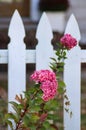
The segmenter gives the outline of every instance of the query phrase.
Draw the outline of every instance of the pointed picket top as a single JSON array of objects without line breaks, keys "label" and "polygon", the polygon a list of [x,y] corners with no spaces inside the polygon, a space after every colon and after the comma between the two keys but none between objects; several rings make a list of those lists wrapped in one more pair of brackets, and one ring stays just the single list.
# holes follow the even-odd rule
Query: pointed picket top
[{"label": "pointed picket top", "polygon": [[45,69],[51,69],[49,67],[50,61],[50,57],[53,57],[53,45],[52,47],[51,41],[53,37],[53,35],[51,27],[47,16],[46,13],[43,13],[43,14],[38,25],[36,36],[36,37],[38,41],[38,45],[36,47],[36,70]]},{"label": "pointed picket top", "polygon": [[51,40],[53,37],[51,26],[48,18],[45,12],[42,14],[42,15],[37,28],[36,37],[38,40],[42,39],[46,39],[46,38]]},{"label": "pointed picket top", "polygon": [[77,39],[78,43],[80,41],[81,37],[81,36],[78,24],[76,19],[74,15],[72,14],[69,19],[65,30],[65,34],[68,33],[70,34]]},{"label": "pointed picket top", "polygon": [[[15,44],[18,44],[21,43],[20,41],[23,40],[24,37],[25,37],[25,29],[24,29],[24,26],[21,17],[19,13],[16,9],[13,15],[10,23],[9,30],[8,30],[8,34],[12,42],[11,42],[11,44],[14,44],[14,42],[15,42]],[[15,38],[18,43],[15,42]],[[18,42],[19,41],[19,42]]]}]

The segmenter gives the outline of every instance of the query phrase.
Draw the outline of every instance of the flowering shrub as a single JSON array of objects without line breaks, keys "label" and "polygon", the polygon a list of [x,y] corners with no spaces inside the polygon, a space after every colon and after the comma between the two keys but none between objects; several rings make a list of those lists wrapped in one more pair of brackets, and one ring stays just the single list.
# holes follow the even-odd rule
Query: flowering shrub
[{"label": "flowering shrub", "polygon": [[40,88],[43,92],[42,100],[43,99],[45,101],[47,101],[54,98],[57,92],[57,85],[58,83],[57,82],[55,73],[50,71],[51,70],[42,70],[34,72],[31,76],[31,79],[35,81],[40,84]]},{"label": "flowering shrub", "polygon": [[[59,130],[57,129],[61,126],[58,126],[58,123],[60,123],[60,118],[58,112],[61,107],[62,101],[61,99],[64,98],[65,100],[65,105],[69,106],[70,104],[68,97],[65,92],[66,92],[66,88],[65,84],[62,79],[61,74],[62,71],[63,73],[63,68],[64,64],[63,59],[64,61],[67,57],[66,56],[66,51],[70,50],[71,49],[77,45],[77,42],[75,38],[73,38],[70,34],[66,34],[60,39],[60,43],[58,43],[58,48],[55,53],[57,57],[55,58],[50,58],[52,59],[52,63],[50,63],[50,68],[53,70],[43,70],[35,71],[30,77],[31,80],[35,82],[34,85],[29,88],[29,90],[24,92],[24,98],[20,93],[19,97],[17,94],[15,100],[16,98],[17,102],[10,102],[12,105],[14,110],[13,114],[12,112],[7,114],[5,116],[7,124],[9,124],[12,130]],[[71,115],[73,113],[68,109],[67,109],[68,107],[64,109]],[[15,125],[13,125],[13,120],[15,123]]]}]

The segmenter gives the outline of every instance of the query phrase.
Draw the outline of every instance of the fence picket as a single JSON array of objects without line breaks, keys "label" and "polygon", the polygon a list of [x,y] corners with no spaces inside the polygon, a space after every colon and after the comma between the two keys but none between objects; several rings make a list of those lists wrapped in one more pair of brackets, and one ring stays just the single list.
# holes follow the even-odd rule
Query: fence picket
[{"label": "fence picket", "polygon": [[40,20],[37,30],[36,35],[37,40],[38,38],[38,45],[36,47],[36,70],[45,69],[50,69],[49,65],[50,63],[50,57],[53,57],[53,53],[54,55],[53,50],[53,46],[51,44],[51,40],[53,37],[53,36],[50,24],[48,19],[45,13],[44,12]]},{"label": "fence picket", "polygon": [[[64,72],[64,80],[66,84],[67,88],[67,94],[69,98],[71,105],[70,104],[70,109],[72,112],[73,114],[71,119],[68,114],[64,111],[64,129],[67,130],[73,129],[74,130],[80,130],[80,123],[81,125],[80,120],[80,98],[81,100],[80,92],[81,88],[80,87],[81,71],[81,67],[80,65],[81,59],[80,52],[81,50],[78,44],[76,47],[69,51],[67,55],[68,59],[65,61]],[[69,33],[70,34],[77,39],[78,43],[80,39],[80,33],[78,25],[74,16],[72,15],[69,20],[66,28],[65,33]],[[65,107],[66,107],[65,103],[64,106]]]},{"label": "fence picket", "polygon": [[[13,15],[10,25],[8,35],[9,35],[11,40],[10,41],[9,45],[8,46],[8,99],[9,101],[13,101],[15,98],[16,94],[21,94],[24,90],[25,92],[26,85],[25,81],[26,79],[25,64],[25,45],[23,41],[23,39],[25,36],[25,32],[24,27],[22,23],[21,18],[19,14],[16,9]],[[8,110],[11,111],[12,111],[12,109],[11,105],[8,105]]]}]

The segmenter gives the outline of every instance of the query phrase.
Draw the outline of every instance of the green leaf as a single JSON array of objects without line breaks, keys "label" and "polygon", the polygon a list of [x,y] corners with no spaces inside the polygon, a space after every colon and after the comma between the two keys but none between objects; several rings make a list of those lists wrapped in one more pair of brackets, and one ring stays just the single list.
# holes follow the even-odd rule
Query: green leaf
[{"label": "green leaf", "polygon": [[39,120],[39,116],[35,113],[30,113],[28,114],[27,114],[24,116],[23,121],[26,126],[30,126],[30,123],[33,127],[35,123]]},{"label": "green leaf", "polygon": [[18,109],[20,110],[24,109],[24,108],[23,104],[18,104]]},{"label": "green leaf", "polygon": [[13,126],[11,121],[10,120],[6,120],[6,122],[11,128],[13,130]]},{"label": "green leaf", "polygon": [[36,130],[36,126],[32,125],[33,126],[29,126],[30,130]]},{"label": "green leaf", "polygon": [[13,101],[9,102],[9,103],[16,107],[18,106],[18,103],[17,103]]},{"label": "green leaf", "polygon": [[57,63],[50,63],[50,67],[52,70],[56,70],[57,66]]},{"label": "green leaf", "polygon": [[27,115],[25,115],[22,120],[23,120],[24,125],[25,125],[27,128],[30,122],[30,118],[31,118],[29,114]]},{"label": "green leaf", "polygon": [[38,119],[39,121],[39,116],[36,114],[32,114],[31,119],[33,122],[37,122]]},{"label": "green leaf", "polygon": [[60,50],[59,49],[54,53],[58,56],[60,55]]},{"label": "green leaf", "polygon": [[63,52],[63,57],[66,57],[66,51]]},{"label": "green leaf", "polygon": [[56,62],[58,61],[54,58],[49,58],[51,59]]},{"label": "green leaf", "polygon": [[65,85],[64,81],[58,81],[58,86],[61,87],[66,87],[66,83]]},{"label": "green leaf", "polygon": [[[49,111],[57,110],[58,104],[57,100],[53,99],[55,100],[51,100],[47,102],[46,103],[44,107],[45,112],[46,110]],[[51,104],[52,104],[52,105],[51,106]]]},{"label": "green leaf", "polygon": [[59,67],[61,68],[58,68],[57,72],[60,73],[58,72],[63,72],[63,68]]},{"label": "green leaf", "polygon": [[36,112],[40,111],[40,106],[38,105],[34,105],[30,106],[31,113],[32,112],[34,112],[32,111]]},{"label": "green leaf", "polygon": [[58,121],[59,117],[58,119],[58,114],[57,117],[54,111],[52,114],[48,114],[48,120],[57,121]]},{"label": "green leaf", "polygon": [[20,117],[21,110],[25,108],[24,107],[23,104],[19,104],[15,102],[11,101],[10,104],[12,104],[12,106],[15,111],[17,115],[17,117]]},{"label": "green leaf", "polygon": [[12,113],[9,113],[5,115],[5,120],[12,119],[15,121],[16,124],[18,121],[17,115],[16,115]]},{"label": "green leaf", "polygon": [[47,121],[46,120],[43,124],[43,127],[46,129],[44,130],[49,130],[50,127],[50,123]]}]

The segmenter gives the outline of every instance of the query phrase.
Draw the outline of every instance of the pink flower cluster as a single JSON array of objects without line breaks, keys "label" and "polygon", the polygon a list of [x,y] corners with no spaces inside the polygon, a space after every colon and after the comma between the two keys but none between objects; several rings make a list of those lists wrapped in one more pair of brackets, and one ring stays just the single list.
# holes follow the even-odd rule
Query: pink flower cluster
[{"label": "pink flower cluster", "polygon": [[36,71],[31,75],[31,79],[36,82],[39,83],[40,83],[40,88],[43,92],[42,100],[43,99],[45,101],[47,101],[54,98],[57,92],[58,83],[57,82],[55,73],[49,70],[38,70],[40,71]]},{"label": "pink flower cluster", "polygon": [[60,40],[61,44],[66,48],[69,50],[73,48],[73,47],[77,45],[77,40],[70,35],[71,34],[65,34]]}]

